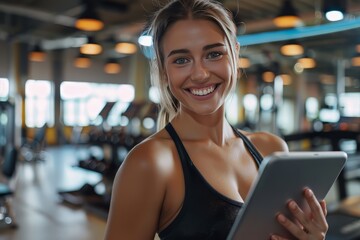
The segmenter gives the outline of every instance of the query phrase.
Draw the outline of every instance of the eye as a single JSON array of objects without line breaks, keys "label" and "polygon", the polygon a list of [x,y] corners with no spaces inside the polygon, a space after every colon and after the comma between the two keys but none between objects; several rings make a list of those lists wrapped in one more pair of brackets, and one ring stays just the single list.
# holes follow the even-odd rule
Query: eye
[{"label": "eye", "polygon": [[175,64],[184,64],[189,62],[189,60],[185,58],[178,58],[173,61]]},{"label": "eye", "polygon": [[223,53],[221,52],[210,52],[207,57],[209,59],[217,59],[222,57]]}]

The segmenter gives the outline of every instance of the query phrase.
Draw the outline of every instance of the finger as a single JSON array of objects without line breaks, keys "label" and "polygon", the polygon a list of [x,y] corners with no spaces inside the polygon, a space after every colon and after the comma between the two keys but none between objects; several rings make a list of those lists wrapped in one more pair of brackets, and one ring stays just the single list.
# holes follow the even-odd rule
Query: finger
[{"label": "finger", "polygon": [[[292,214],[293,214],[297,221],[299,221],[302,226],[300,229],[301,231],[302,232],[298,233],[298,230],[292,231],[288,229],[295,237],[302,239],[303,235],[306,239],[306,235],[311,234],[309,235],[317,236],[322,239],[324,239],[324,237],[328,229],[328,225],[325,218],[324,223],[320,222],[316,222],[313,218],[309,217],[309,215],[305,214],[301,208],[297,205],[295,201],[291,200],[288,204],[289,209]],[[319,208],[321,208],[320,205],[318,202]],[[322,216],[324,216],[323,214],[322,212]],[[294,235],[296,234],[300,234],[298,235]],[[322,211],[321,209],[319,210]]]},{"label": "finger", "polygon": [[316,222],[322,226],[323,226],[322,229],[325,230],[324,228],[328,225],[327,224],[325,216],[324,211],[319,202],[315,196],[311,189],[307,188],[304,190],[304,194],[308,204],[309,204],[311,211],[315,221]]},{"label": "finger", "polygon": [[303,228],[303,227],[299,220],[298,219],[294,219],[295,223],[301,228]]},{"label": "finger", "polygon": [[271,235],[270,240],[289,240],[286,238],[284,238],[280,236],[275,235]]},{"label": "finger", "polygon": [[[306,237],[307,233],[304,232],[303,229],[293,222],[287,218],[287,217],[280,213],[276,217],[279,223],[290,232],[293,236],[297,238],[302,239]],[[283,238],[279,238],[277,239],[281,239]],[[277,235],[276,237],[278,237]]]},{"label": "finger", "polygon": [[325,200],[321,200],[320,203],[322,209],[325,216],[327,216],[327,208],[326,201]]},{"label": "finger", "polygon": [[[288,208],[295,218],[295,222],[299,229],[301,229],[301,231],[305,231],[307,234],[307,231],[313,231],[314,229],[313,223],[311,218],[306,214],[304,212],[297,204],[295,201],[291,200],[288,204]],[[306,232],[305,230],[306,228]]]}]

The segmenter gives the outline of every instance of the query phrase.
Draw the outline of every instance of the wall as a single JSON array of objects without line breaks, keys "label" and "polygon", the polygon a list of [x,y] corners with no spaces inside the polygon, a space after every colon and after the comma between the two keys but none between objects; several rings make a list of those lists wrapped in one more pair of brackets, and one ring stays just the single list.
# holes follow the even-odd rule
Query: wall
[{"label": "wall", "polygon": [[[135,69],[131,66],[134,62],[133,60],[134,56],[128,56],[120,59],[119,61],[122,66],[122,71],[118,74],[106,74],[103,69],[106,60],[104,57],[100,56],[91,57],[92,61],[91,67],[87,69],[76,68],[73,64],[73,60],[78,55],[78,48],[73,48],[71,49],[65,49],[62,54],[64,59],[63,70],[63,81],[70,81],[94,82],[107,83],[132,83],[134,75],[131,71]],[[46,80],[50,80],[54,79],[52,67],[53,56],[52,52],[48,52],[44,62],[29,62],[28,67],[28,75],[27,79]],[[9,78],[10,71],[11,53],[12,45],[0,40],[0,77]],[[19,56],[23,58],[28,56]]]},{"label": "wall", "polygon": [[52,64],[53,58],[52,54],[47,53],[45,58],[44,62],[37,62],[29,61],[28,64],[28,78],[26,79],[43,80],[52,80],[53,78]]},{"label": "wall", "polygon": [[10,51],[8,46],[7,45],[4,41],[0,41],[0,78],[8,78],[9,72],[9,52]]},{"label": "wall", "polygon": [[[13,91],[11,94],[12,98],[21,95],[23,100],[24,86],[27,79],[44,80],[49,80],[53,82],[55,87],[56,111],[58,113],[54,118],[59,119],[60,103],[58,90],[62,81],[76,81],[87,82],[110,83],[129,83],[134,85],[137,95],[143,95],[147,94],[146,88],[148,87],[149,81],[149,74],[147,61],[143,55],[139,52],[133,56],[122,57],[119,61],[122,66],[121,72],[117,74],[106,74],[103,69],[106,59],[103,55],[92,57],[92,64],[90,68],[86,69],[81,69],[73,66],[73,62],[78,53],[78,49],[74,48],[57,51],[47,51],[45,62],[32,62],[27,60],[28,51],[28,47],[26,43],[17,44],[15,43],[10,43],[0,40],[0,77],[9,78]],[[49,140],[49,144],[56,144],[58,129],[64,127],[57,121],[54,127],[48,129],[47,137]],[[27,129],[30,137],[34,129]],[[22,125],[18,125],[18,132],[20,133]],[[20,107],[22,106],[21,100],[17,105]],[[20,115],[24,116],[23,110]],[[139,97],[144,99],[144,96]]]},{"label": "wall", "polygon": [[128,56],[123,58],[119,61],[122,67],[121,73],[115,74],[108,74],[104,72],[103,68],[106,60],[101,56],[91,57],[92,62],[90,68],[85,69],[77,68],[73,65],[73,61],[78,53],[78,49],[67,49],[64,53],[64,59],[68,59],[64,63],[64,80],[67,81],[97,82],[102,83],[132,83],[130,70],[131,70],[132,56]]}]

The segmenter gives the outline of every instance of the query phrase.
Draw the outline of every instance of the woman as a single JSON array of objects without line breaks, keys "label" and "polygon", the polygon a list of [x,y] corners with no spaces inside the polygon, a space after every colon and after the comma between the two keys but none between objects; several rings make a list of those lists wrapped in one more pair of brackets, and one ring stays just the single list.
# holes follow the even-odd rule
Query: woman
[{"label": "woman", "polygon": [[[153,239],[157,232],[161,239],[225,239],[248,193],[250,187],[256,176],[262,157],[277,151],[288,151],[286,143],[278,137],[268,133],[250,133],[235,129],[226,121],[224,104],[227,97],[235,88],[238,68],[237,63],[239,48],[236,38],[236,29],[229,12],[216,2],[205,0],[175,0],[168,3],[155,14],[149,29],[153,37],[155,57],[152,63],[152,83],[159,88],[161,93],[161,109],[158,123],[159,131],[135,147],[128,155],[118,172],[114,181],[112,199],[105,239]],[[312,209],[312,216],[305,216],[294,202],[289,203],[289,208],[297,219],[296,223],[281,214],[277,217],[280,223],[298,239],[323,239],[328,227],[325,219],[326,207],[323,201],[319,203],[308,188],[304,195]],[[271,239],[284,239],[274,235]]]}]

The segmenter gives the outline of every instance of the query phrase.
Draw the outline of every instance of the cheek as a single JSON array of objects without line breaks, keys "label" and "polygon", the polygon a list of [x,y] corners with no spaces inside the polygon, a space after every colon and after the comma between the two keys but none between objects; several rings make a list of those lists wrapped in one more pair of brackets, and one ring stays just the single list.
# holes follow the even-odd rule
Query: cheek
[{"label": "cheek", "polygon": [[172,83],[175,76],[176,79],[176,76],[172,68],[170,68],[166,66],[166,68],[164,70],[164,75],[163,80],[164,78],[164,84],[166,84],[168,86],[172,85]]},{"label": "cheek", "polygon": [[180,68],[182,69],[176,68],[172,68],[167,71],[167,81],[169,85],[180,85],[184,82],[188,75],[188,70],[185,69],[187,68]]},{"label": "cheek", "polygon": [[224,61],[223,64],[214,64],[213,68],[212,68],[215,73],[219,76],[225,80],[230,80],[232,73],[232,71],[230,63],[226,61]]},{"label": "cheek", "polygon": [[173,93],[174,95],[174,89],[176,89],[177,83],[177,76],[171,71],[167,71],[166,76],[166,84],[168,87],[172,95]]}]

